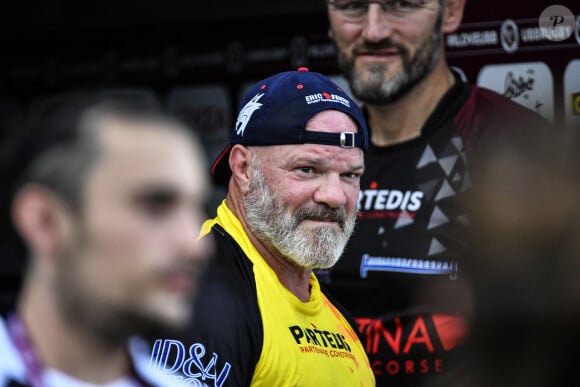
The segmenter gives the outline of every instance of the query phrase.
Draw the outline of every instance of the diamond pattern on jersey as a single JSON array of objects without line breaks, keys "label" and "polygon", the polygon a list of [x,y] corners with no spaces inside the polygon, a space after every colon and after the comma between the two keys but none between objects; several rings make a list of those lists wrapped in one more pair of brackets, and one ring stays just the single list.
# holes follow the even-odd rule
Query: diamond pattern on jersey
[{"label": "diamond pattern on jersey", "polygon": [[[427,167],[435,163],[439,165],[441,172],[439,176],[434,179],[432,174],[430,180],[418,184],[419,188],[424,192],[424,199],[438,203],[446,199],[455,197],[458,194],[465,191],[470,185],[469,177],[465,171],[466,162],[466,158],[463,141],[460,136],[454,136],[443,148],[439,147],[439,152],[436,151],[437,147],[430,145],[426,145],[417,165],[418,171]],[[430,215],[427,230],[431,230],[438,227],[448,224],[454,218],[462,224],[467,224],[467,219],[464,214],[446,213],[445,209],[451,211],[449,207],[435,204]],[[428,255],[430,256],[445,252],[446,248],[440,241],[433,237],[430,241]],[[404,223],[404,219],[398,221],[395,225],[395,229],[413,223],[413,219]]]},{"label": "diamond pattern on jersey", "polygon": [[436,188],[439,183],[439,179],[433,179],[421,184],[418,184],[419,189],[424,193],[424,199],[428,201],[431,201],[435,193]]},{"label": "diamond pattern on jersey", "polygon": [[429,224],[427,228],[428,229],[432,229],[436,227],[440,226],[449,222],[449,218],[442,212],[438,206],[435,206],[430,218]]},{"label": "diamond pattern on jersey", "polygon": [[428,254],[430,256],[446,251],[445,247],[441,244],[437,238],[433,238],[431,242]]},{"label": "diamond pattern on jersey", "polygon": [[399,217],[394,226],[395,229],[397,229],[414,223],[414,218],[410,216],[410,214],[406,211],[401,211],[401,213]]},{"label": "diamond pattern on jersey", "polygon": [[463,141],[461,137],[460,136],[456,136],[451,139],[451,142],[455,147],[458,152],[463,152],[464,148],[463,147]]},{"label": "diamond pattern on jersey", "polygon": [[416,169],[420,169],[430,164],[431,163],[437,162],[437,158],[431,147],[427,145],[418,163]]},{"label": "diamond pattern on jersey", "polygon": [[456,164],[457,158],[458,160],[458,155],[452,155],[454,156],[450,156],[439,159],[438,162],[441,167],[448,177],[451,173]]},{"label": "diamond pattern on jersey", "polygon": [[446,180],[444,180],[442,185],[435,199],[436,202],[449,197],[455,196],[456,193]]}]

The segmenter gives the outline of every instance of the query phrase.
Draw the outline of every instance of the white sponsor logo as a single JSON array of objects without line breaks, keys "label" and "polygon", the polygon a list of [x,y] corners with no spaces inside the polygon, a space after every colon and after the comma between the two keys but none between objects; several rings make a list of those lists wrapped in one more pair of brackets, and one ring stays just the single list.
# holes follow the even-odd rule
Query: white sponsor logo
[{"label": "white sponsor logo", "polygon": [[517,25],[514,21],[510,19],[506,19],[502,24],[500,29],[501,43],[503,48],[507,53],[512,53],[518,50],[519,44],[519,30]]},{"label": "white sponsor logo", "polygon": [[361,190],[359,193],[359,209],[365,211],[373,211],[396,210],[416,212],[421,208],[421,200],[424,194],[422,191],[408,191],[404,192],[397,190],[388,190]]},{"label": "white sponsor logo", "polygon": [[339,95],[333,94],[326,92],[320,92],[322,93],[317,93],[305,96],[305,100],[307,104],[311,104],[323,102],[328,102],[339,103],[347,107],[350,107],[350,103],[349,100]]},{"label": "white sponsor logo", "polygon": [[526,63],[495,64],[483,66],[477,77],[477,85],[486,88],[493,90],[526,107],[537,112],[549,120],[553,122],[554,118],[554,93],[553,76],[548,66],[542,62],[530,62]]},{"label": "white sponsor logo", "polygon": [[486,46],[495,46],[498,42],[498,33],[494,30],[486,30],[482,31],[461,32],[448,35],[446,41],[448,47],[455,48],[477,47]]},{"label": "white sponsor logo", "polygon": [[206,352],[205,346],[199,343],[194,344],[188,347],[178,340],[166,339],[159,339],[154,342],[148,368],[173,376],[177,380],[183,382],[183,386],[209,386],[222,387],[226,381],[232,367],[229,362],[221,362],[217,354],[215,353],[210,354]]}]

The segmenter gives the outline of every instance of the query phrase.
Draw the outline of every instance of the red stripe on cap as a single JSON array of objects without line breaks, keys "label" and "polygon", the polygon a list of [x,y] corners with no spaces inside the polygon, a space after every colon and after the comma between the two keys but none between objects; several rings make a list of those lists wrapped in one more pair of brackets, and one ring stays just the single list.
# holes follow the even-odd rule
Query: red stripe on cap
[{"label": "red stripe on cap", "polygon": [[224,157],[225,156],[227,155],[230,150],[232,146],[232,144],[228,144],[220,154],[218,155],[211,168],[211,171],[212,175],[215,175],[215,171],[218,166]]},{"label": "red stripe on cap", "polygon": [[306,67],[299,67],[297,70],[297,71],[302,72],[309,72],[309,69]]}]

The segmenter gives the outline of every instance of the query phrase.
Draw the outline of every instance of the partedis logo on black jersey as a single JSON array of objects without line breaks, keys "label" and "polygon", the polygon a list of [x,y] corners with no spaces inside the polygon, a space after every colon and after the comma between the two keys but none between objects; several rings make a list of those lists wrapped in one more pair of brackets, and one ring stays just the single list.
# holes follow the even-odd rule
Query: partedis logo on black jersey
[{"label": "partedis logo on black jersey", "polygon": [[373,181],[368,189],[361,189],[358,200],[359,214],[359,219],[374,219],[392,218],[397,219],[404,216],[413,218],[415,214],[421,207],[424,194],[422,191],[406,191],[383,189],[377,189],[378,184]]}]

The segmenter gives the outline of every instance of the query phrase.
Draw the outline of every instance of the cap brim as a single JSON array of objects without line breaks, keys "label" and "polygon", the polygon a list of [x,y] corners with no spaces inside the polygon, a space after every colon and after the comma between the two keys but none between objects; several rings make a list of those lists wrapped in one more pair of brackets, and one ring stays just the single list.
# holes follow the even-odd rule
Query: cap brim
[{"label": "cap brim", "polygon": [[233,144],[228,144],[217,157],[213,163],[211,167],[211,172],[213,179],[214,183],[220,185],[227,185],[228,181],[231,176],[231,170],[229,166],[229,155]]}]

